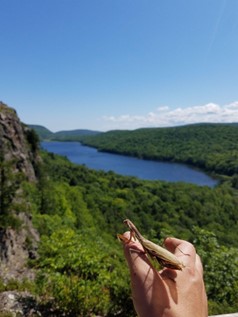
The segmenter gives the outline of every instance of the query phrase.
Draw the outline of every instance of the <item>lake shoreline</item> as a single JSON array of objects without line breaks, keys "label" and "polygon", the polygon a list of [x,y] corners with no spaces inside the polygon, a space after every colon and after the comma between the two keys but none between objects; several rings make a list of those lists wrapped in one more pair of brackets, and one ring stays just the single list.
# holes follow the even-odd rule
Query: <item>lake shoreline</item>
[{"label": "lake shoreline", "polygon": [[53,153],[65,156],[73,163],[86,165],[89,168],[95,169],[97,170],[112,171],[118,174],[126,176],[134,176],[146,180],[157,180],[173,182],[178,182],[180,181],[195,184],[199,186],[205,186],[214,187],[219,184],[220,180],[215,174],[215,177],[206,171],[204,171],[193,165],[186,164],[181,162],[163,161],[154,160],[147,158],[139,158],[134,156],[118,153],[114,153],[98,149],[94,147],[86,145],[77,141],[51,141],[42,141],[41,144],[43,149]]}]

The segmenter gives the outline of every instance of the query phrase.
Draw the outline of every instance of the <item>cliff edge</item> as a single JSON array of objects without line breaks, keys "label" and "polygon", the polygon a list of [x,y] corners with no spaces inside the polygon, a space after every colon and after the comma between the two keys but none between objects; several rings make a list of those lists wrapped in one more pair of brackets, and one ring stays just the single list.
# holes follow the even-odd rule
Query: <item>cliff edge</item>
[{"label": "cliff edge", "polygon": [[[37,256],[37,243],[39,240],[39,236],[32,224],[31,215],[24,210],[25,204],[21,204],[21,185],[23,181],[32,182],[37,182],[37,169],[40,159],[38,152],[37,138],[33,131],[21,123],[15,110],[0,101],[0,277],[3,284],[12,279],[22,280],[24,278],[34,278],[34,273],[27,266],[27,262],[29,258],[33,258]],[[15,219],[18,224],[17,228],[7,219]],[[18,209],[15,208],[18,202]]]}]

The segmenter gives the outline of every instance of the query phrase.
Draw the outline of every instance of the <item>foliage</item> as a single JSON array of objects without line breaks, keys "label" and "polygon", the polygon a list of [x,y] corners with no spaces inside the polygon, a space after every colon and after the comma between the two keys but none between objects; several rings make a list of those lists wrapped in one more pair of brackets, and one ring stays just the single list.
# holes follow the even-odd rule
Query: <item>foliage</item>
[{"label": "foliage", "polygon": [[134,316],[129,287],[129,275],[119,246],[115,239],[115,234],[126,230],[122,223],[123,219],[128,217],[134,221],[144,235],[156,242],[168,235],[172,235],[189,240],[195,243],[204,263],[205,277],[209,299],[210,312],[214,313],[235,311],[236,305],[232,301],[236,295],[237,287],[233,280],[238,280],[237,273],[234,268],[237,264],[237,230],[238,222],[237,199],[234,190],[226,183],[220,185],[215,188],[201,187],[190,184],[142,181],[132,177],[122,177],[111,172],[93,171],[88,169],[84,166],[78,166],[71,163],[66,159],[53,154],[41,153],[45,163],[42,167],[41,177],[37,188],[27,185],[24,192],[32,207],[34,224],[41,234],[41,241],[38,260],[31,264],[38,269],[37,288],[41,297],[49,301],[54,298],[53,305],[64,314],[71,316],[90,316],[94,314],[99,314],[103,316]]},{"label": "foliage", "polygon": [[85,144],[95,147],[102,151],[106,151],[135,156],[140,158],[147,159],[171,161],[175,161],[193,165],[208,171],[231,176],[238,172],[238,126],[230,124],[198,124],[185,126],[166,128],[154,128],[140,129],[132,131],[111,131],[93,136],[82,137],[78,139]]},{"label": "foliage", "polygon": [[11,290],[18,291],[31,291],[33,294],[35,291],[35,283],[25,278],[21,279],[23,280],[18,280],[11,278],[13,279],[9,279],[7,282],[0,279],[0,292],[9,291],[13,291]]},{"label": "foliage", "polygon": [[110,172],[95,171],[71,163],[65,158],[43,152],[42,157],[43,161],[40,171],[38,184],[23,183],[22,195],[25,199],[25,210],[32,215],[33,223],[40,233],[39,258],[29,263],[38,271],[35,289],[43,302],[48,303],[61,315],[70,316],[135,316],[129,290],[129,276],[120,245],[116,240],[115,235],[126,230],[122,222],[125,217],[133,220],[143,234],[156,242],[169,234],[194,242],[204,264],[205,278],[209,300],[210,312],[214,314],[234,311],[237,307],[235,299],[237,292],[237,251],[238,243],[236,238],[238,226],[237,191],[231,188],[228,182],[221,184],[215,188],[201,187],[189,184],[143,181],[133,177],[123,177]]},{"label": "foliage", "polygon": [[[43,236],[39,252],[41,256],[38,262],[38,266],[43,269],[37,281],[41,294],[52,294],[55,300],[55,305],[67,314],[71,316],[90,316],[94,314],[119,316],[120,314],[129,316],[132,310],[132,305],[128,297],[128,287],[129,283],[124,266],[119,255],[111,245],[107,243],[97,235],[91,233],[86,230],[81,234],[69,229],[59,229],[49,236]],[[121,279],[124,274],[124,280]]]},{"label": "foliage", "polygon": [[6,227],[11,226],[15,228],[18,228],[20,224],[19,220],[15,216],[11,211],[15,208],[16,210],[16,203],[14,203],[14,199],[17,191],[21,186],[22,180],[23,182],[23,177],[22,173],[18,172],[14,172],[13,169],[14,161],[5,161],[2,155],[0,155],[0,227]]},{"label": "foliage", "polygon": [[44,127],[39,125],[27,125],[36,132],[40,139],[41,140],[49,140],[66,141],[78,140],[78,137],[88,135],[94,135],[99,133],[101,132],[91,130],[83,129],[72,130],[66,131],[51,132],[51,131]]},{"label": "foliage", "polygon": [[[155,238],[161,238],[165,235],[178,235],[186,239],[192,239],[192,226],[196,225],[216,232],[220,243],[229,244],[231,240],[233,245],[238,246],[236,235],[238,228],[238,213],[237,208],[238,198],[230,187],[224,184],[213,189],[208,187],[200,187],[192,184],[143,181],[136,178],[119,176],[111,172],[109,173],[92,171],[83,166],[76,166],[64,159],[51,154],[45,157],[47,169],[47,174],[51,179],[47,181],[61,183],[55,187],[65,187],[66,196],[61,190],[59,202],[54,201],[56,193],[53,184],[40,185],[46,193],[48,204],[47,210],[52,214],[56,212],[59,214],[63,207],[57,206],[62,197],[68,197],[68,203],[74,210],[74,214],[84,218],[78,221],[78,225],[83,222],[90,226],[105,230],[113,235],[125,229],[122,224],[122,219],[131,218],[143,232],[155,231]],[[80,207],[81,212],[76,212],[77,206]],[[81,201],[74,204],[76,197]],[[68,184],[62,186],[62,182]],[[55,192],[50,194],[51,190]],[[50,211],[55,208],[54,212]]]},{"label": "foliage", "polygon": [[28,125],[28,126],[30,129],[35,131],[35,132],[38,136],[40,140],[46,140],[50,139],[50,138],[53,133],[54,132],[52,132],[46,128],[42,126],[38,125]]},{"label": "foliage", "polygon": [[15,109],[12,108],[7,105],[1,101],[0,102],[0,112],[8,113],[10,114],[14,114],[15,116],[16,112]]},{"label": "foliage", "polygon": [[10,312],[0,312],[0,317],[14,317],[14,314]]},{"label": "foliage", "polygon": [[25,129],[26,138],[30,146],[32,152],[35,153],[36,153],[39,148],[39,138],[37,133],[32,129],[26,128],[28,129]]},{"label": "foliage", "polygon": [[238,290],[238,249],[220,245],[217,240],[215,234],[206,230],[198,228],[194,228],[195,239],[193,240],[198,252],[202,259],[204,268],[204,276],[207,293],[209,301],[210,314],[229,312],[233,312],[238,310],[237,294]]}]

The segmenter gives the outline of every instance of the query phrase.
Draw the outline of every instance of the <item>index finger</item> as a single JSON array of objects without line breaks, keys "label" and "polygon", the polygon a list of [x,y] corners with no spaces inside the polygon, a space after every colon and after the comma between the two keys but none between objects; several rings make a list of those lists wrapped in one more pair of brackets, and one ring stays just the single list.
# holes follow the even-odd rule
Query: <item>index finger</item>
[{"label": "index finger", "polygon": [[175,238],[167,238],[164,243],[166,248],[171,252],[181,259],[181,260],[185,265],[186,266],[193,267],[195,266],[196,258],[196,251],[194,245],[189,242]]}]

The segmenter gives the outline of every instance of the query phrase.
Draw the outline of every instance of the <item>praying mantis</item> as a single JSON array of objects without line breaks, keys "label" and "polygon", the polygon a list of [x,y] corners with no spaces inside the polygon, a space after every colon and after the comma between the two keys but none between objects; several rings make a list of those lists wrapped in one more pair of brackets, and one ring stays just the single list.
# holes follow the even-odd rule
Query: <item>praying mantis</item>
[{"label": "praying mantis", "polygon": [[183,263],[172,253],[166,249],[150,241],[143,237],[139,231],[133,223],[133,222],[126,218],[123,222],[129,227],[130,233],[130,238],[128,239],[122,235],[120,234],[117,235],[119,239],[125,243],[129,243],[131,241],[132,237],[139,239],[138,240],[141,244],[145,252],[146,253],[151,257],[156,259],[162,266],[173,269],[177,270],[181,270],[185,267]]}]

